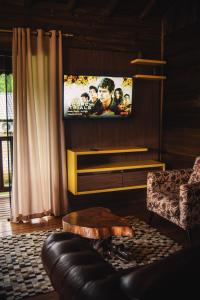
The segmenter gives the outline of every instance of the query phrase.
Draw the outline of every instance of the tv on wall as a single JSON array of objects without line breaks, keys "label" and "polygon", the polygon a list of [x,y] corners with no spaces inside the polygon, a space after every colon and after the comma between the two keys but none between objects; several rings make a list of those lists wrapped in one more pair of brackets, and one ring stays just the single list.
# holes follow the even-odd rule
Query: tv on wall
[{"label": "tv on wall", "polygon": [[64,99],[63,103],[64,109],[64,118],[72,117],[91,118],[126,118],[130,116],[132,112],[132,93],[133,83],[132,78],[128,77],[116,77],[104,76],[64,75]]}]

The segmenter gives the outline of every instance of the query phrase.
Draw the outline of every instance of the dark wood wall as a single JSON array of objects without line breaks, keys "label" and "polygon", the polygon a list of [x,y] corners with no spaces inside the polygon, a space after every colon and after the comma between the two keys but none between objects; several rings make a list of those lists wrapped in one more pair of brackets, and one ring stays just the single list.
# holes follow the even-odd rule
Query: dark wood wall
[{"label": "dark wood wall", "polygon": [[[5,5],[0,12],[0,27],[7,29],[13,26],[18,27],[30,27],[34,29],[41,28],[46,30],[55,29],[60,29],[65,33],[72,33],[73,37],[64,37],[63,42],[64,74],[84,74],[112,76],[133,76],[133,66],[129,62],[139,55],[143,58],[156,59],[160,59],[161,55],[160,43],[161,29],[161,25],[160,20],[156,19],[152,20],[144,20],[134,15],[128,15],[128,17],[115,15],[104,15],[94,16],[88,13],[83,15],[76,13],[67,13],[58,2],[56,6],[43,8],[37,5],[33,5],[28,7],[19,5],[11,10]],[[159,128],[160,82],[154,81],[146,81],[138,80],[134,82],[133,113],[132,118],[120,120],[76,120],[65,120],[66,144],[67,148],[79,147],[98,148],[108,147],[129,146],[146,146],[158,151],[159,145]],[[11,34],[4,34],[0,31],[0,50],[11,49]],[[151,158],[159,158],[157,154]]]},{"label": "dark wood wall", "polygon": [[[146,146],[158,150],[159,144],[159,120],[160,98],[160,83],[156,81],[140,80],[134,80],[133,105],[133,114],[131,118],[119,120],[107,119],[93,120],[95,119],[69,120],[65,120],[66,136],[66,144],[67,148],[80,147],[94,147],[101,148],[105,147],[132,146]],[[132,53],[87,49],[64,48],[64,72],[67,74],[88,74],[95,75],[118,76],[133,76],[133,65],[129,64],[133,58]]]},{"label": "dark wood wall", "polygon": [[[25,7],[25,12],[20,8],[14,10],[10,10],[3,6],[0,11],[0,28],[11,29],[13,26],[18,27],[30,27],[33,29],[42,28],[46,30],[55,29],[61,29],[62,32],[75,34],[73,37],[63,38],[63,55],[64,61],[63,68],[65,74],[88,74],[112,76],[133,76],[133,66],[129,62],[139,56],[143,58],[156,59],[161,59],[161,24],[159,20],[151,21],[140,19],[133,15],[128,18],[106,16],[100,17],[90,16],[80,17],[76,15],[65,14],[64,10],[52,14],[45,9],[39,11],[31,9],[27,12]],[[65,126],[66,148],[81,147],[96,148],[125,146],[145,146],[151,149],[149,158],[158,159],[159,146],[160,118],[160,81],[138,80],[134,82],[133,113],[132,118],[121,120],[65,120]],[[88,195],[84,198],[98,199],[116,199],[117,195],[123,199],[127,198],[134,199],[133,194],[137,194],[137,190],[128,192],[115,193]],[[12,44],[12,33],[5,34],[0,31],[0,50],[11,52]]]},{"label": "dark wood wall", "polygon": [[[153,150],[151,158],[158,159],[159,143],[160,117],[160,82],[156,81],[140,80],[138,79],[133,81],[133,112],[132,117],[125,119],[114,119],[89,120],[81,119],[65,120],[66,148],[82,147],[95,148],[126,146],[145,146]],[[132,77],[134,68],[130,62],[137,56],[134,52],[109,50],[98,50],[91,47],[87,48],[86,46],[77,48],[71,47],[69,40],[63,39],[63,69],[65,74],[84,74],[114,76],[128,76]],[[11,52],[12,35],[10,34],[0,34],[1,48],[4,52]],[[158,39],[154,44],[154,54],[150,55],[148,52],[148,42],[142,52],[146,53],[145,58],[160,58],[160,40]]]},{"label": "dark wood wall", "polygon": [[169,168],[184,167],[192,166],[196,156],[200,154],[200,24],[199,20],[200,12],[200,5],[199,1],[193,0],[185,0],[183,1],[176,1],[176,5],[173,6],[168,13],[165,20],[165,51],[164,55],[167,62],[167,79],[165,84],[164,107],[163,146],[163,158]]}]

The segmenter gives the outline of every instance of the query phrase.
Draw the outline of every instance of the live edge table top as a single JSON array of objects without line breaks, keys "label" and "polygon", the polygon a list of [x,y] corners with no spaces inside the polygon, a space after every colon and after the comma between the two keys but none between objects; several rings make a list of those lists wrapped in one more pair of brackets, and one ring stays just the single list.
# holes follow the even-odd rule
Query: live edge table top
[{"label": "live edge table top", "polygon": [[87,238],[96,239],[104,239],[109,237],[113,235],[118,236],[126,236],[133,237],[135,233],[134,234],[134,230],[128,222],[128,221],[121,217],[111,213],[109,209],[101,207],[94,207],[78,211],[72,212],[63,217],[62,222],[64,231],[69,232],[80,235]]}]

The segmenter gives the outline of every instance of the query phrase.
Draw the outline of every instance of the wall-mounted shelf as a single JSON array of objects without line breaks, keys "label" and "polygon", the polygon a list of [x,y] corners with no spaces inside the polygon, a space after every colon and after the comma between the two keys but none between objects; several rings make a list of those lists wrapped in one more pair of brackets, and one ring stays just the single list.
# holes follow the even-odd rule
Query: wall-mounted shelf
[{"label": "wall-mounted shelf", "polygon": [[166,61],[162,60],[158,60],[142,59],[138,58],[138,59],[133,60],[132,59],[131,64],[144,65],[162,65],[166,64]]},{"label": "wall-mounted shelf", "polygon": [[139,79],[158,80],[165,80],[166,78],[165,74],[164,76],[163,73],[163,65],[167,64],[165,60],[154,60],[137,58],[131,61],[131,64],[135,65],[134,72],[133,78]]},{"label": "wall-mounted shelf", "polygon": [[97,193],[108,192],[123,190],[146,188],[147,173],[152,170],[165,170],[165,164],[161,162],[145,158],[144,154],[148,152],[147,147],[126,147],[128,148],[108,149],[90,149],[73,149],[67,151],[68,171],[68,189],[72,194],[77,195]]},{"label": "wall-mounted shelf", "polygon": [[160,75],[147,75],[141,74],[137,74],[132,76],[134,77],[132,78],[142,79],[157,80],[165,80],[166,78],[166,76]]}]

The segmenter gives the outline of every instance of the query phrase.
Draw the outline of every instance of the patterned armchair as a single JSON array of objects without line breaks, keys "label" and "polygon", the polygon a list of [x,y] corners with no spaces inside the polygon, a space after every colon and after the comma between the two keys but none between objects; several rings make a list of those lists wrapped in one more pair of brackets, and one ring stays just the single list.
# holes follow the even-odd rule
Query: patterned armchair
[{"label": "patterned armchair", "polygon": [[167,171],[163,171],[149,172],[147,178],[147,209],[152,212],[154,212],[168,220],[174,223],[182,228],[187,231],[189,239],[191,238],[190,233],[191,228],[195,225],[200,223],[200,157],[197,157],[194,164],[193,169],[184,169]]}]

